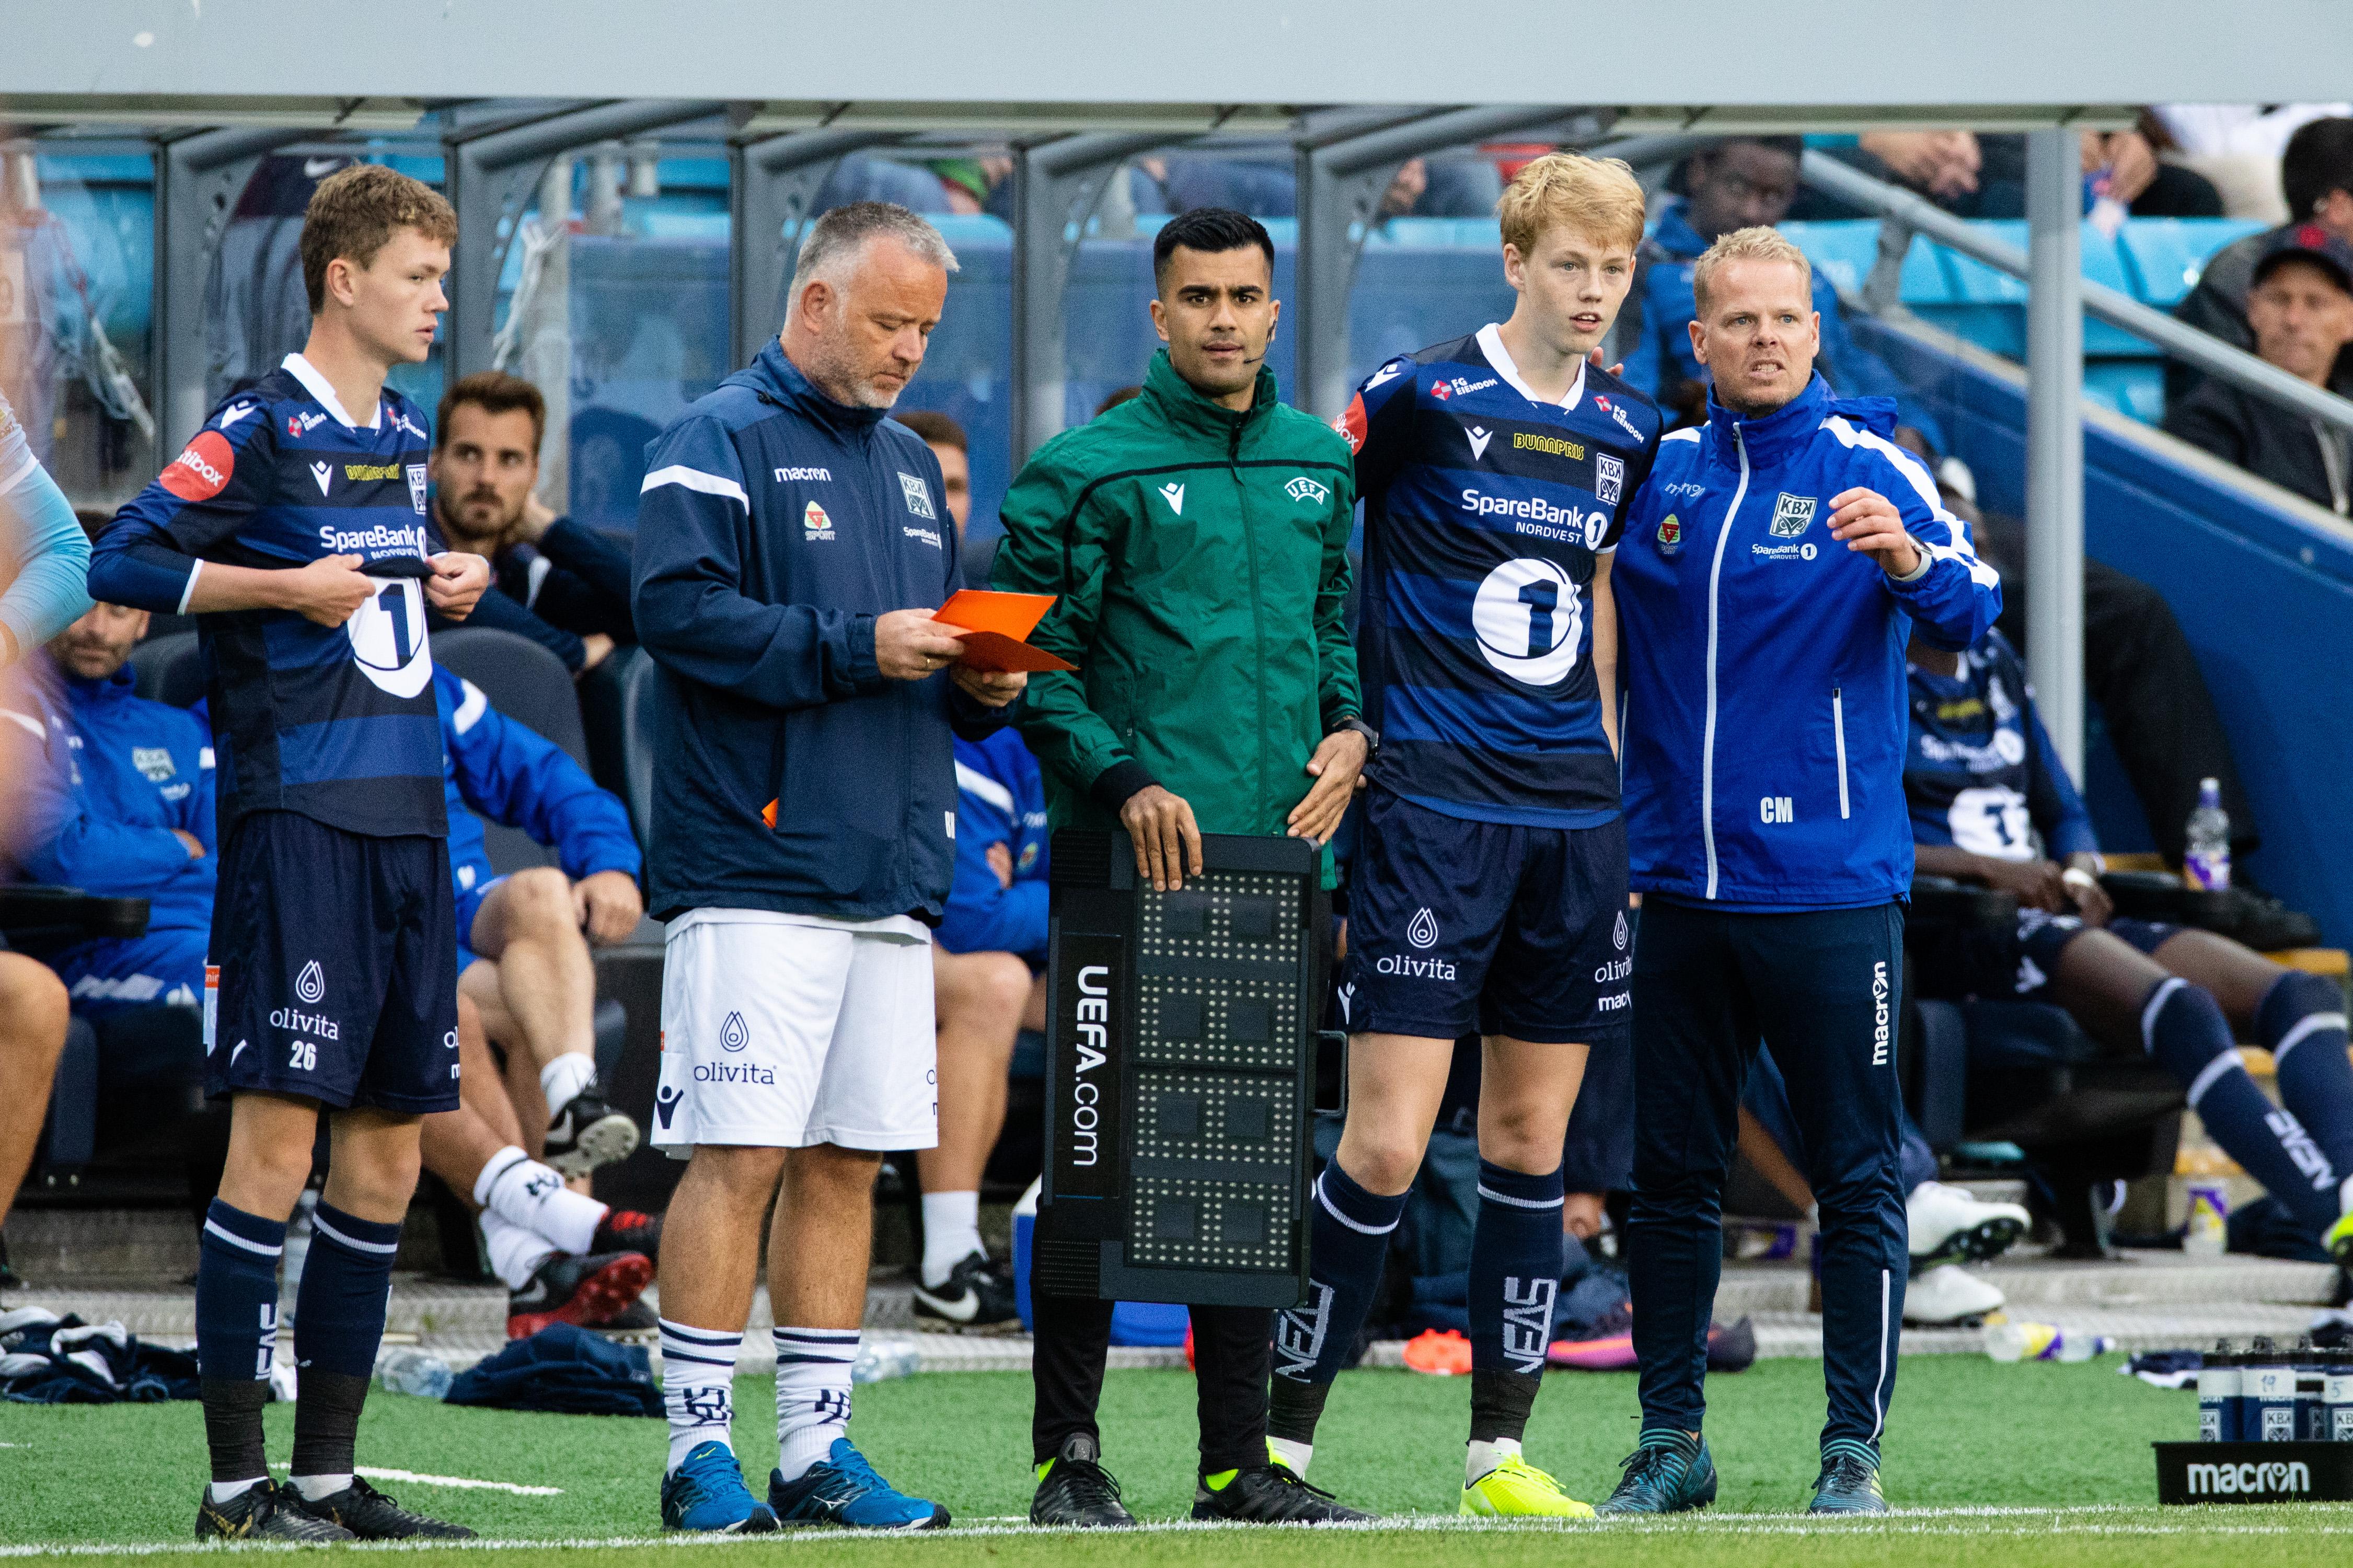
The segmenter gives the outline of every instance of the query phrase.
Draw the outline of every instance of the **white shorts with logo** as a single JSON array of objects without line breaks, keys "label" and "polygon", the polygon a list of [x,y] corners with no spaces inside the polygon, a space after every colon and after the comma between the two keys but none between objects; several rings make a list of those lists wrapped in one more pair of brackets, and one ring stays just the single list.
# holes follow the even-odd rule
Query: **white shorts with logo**
[{"label": "white shorts with logo", "polygon": [[932,952],[928,931],[910,917],[856,922],[756,910],[708,909],[691,911],[668,927],[662,1003],[662,1050],[652,1142],[682,1159],[698,1144],[799,1147],[823,1144],[877,1152],[931,1148],[938,1142]]}]

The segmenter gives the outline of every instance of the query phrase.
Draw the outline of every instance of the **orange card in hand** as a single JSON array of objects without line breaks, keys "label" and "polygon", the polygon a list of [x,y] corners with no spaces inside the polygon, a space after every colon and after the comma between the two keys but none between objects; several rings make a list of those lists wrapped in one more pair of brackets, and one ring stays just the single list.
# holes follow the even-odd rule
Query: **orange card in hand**
[{"label": "orange card in hand", "polygon": [[961,589],[935,612],[935,621],[958,629],[965,650],[958,662],[971,668],[994,671],[1070,671],[1078,667],[1051,653],[1031,646],[1025,640],[1054,602],[1056,595],[1021,594]]}]

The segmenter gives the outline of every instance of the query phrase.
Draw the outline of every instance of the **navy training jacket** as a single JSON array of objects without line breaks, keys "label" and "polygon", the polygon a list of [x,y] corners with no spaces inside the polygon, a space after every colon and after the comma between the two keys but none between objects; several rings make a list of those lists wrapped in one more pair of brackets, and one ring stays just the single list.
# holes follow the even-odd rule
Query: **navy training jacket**
[{"label": "navy training jacket", "polygon": [[649,850],[649,912],[664,921],[694,908],[735,908],[861,920],[912,913],[935,925],[953,881],[956,789],[951,736],[987,734],[1019,709],[987,710],[955,691],[945,671],[917,681],[887,680],[875,663],[874,617],[896,609],[937,607],[964,584],[937,462],[919,437],[876,409],[845,407],[817,392],[772,340],[752,366],[729,377],[649,443],[635,548],[633,610],[640,642],[659,666],[660,689],[651,720],[654,796]]},{"label": "navy training jacket", "polygon": [[[1738,417],[1710,398],[1710,423],[1669,433],[1629,516],[1612,574],[1620,620],[1625,707],[1623,789],[1633,888],[1716,908],[1761,910],[1857,907],[1908,897],[1915,857],[1903,775],[1909,732],[1905,648],[1916,622],[1936,645],[1965,649],[1989,628],[2001,606],[1999,575],[1976,556],[1965,525],[1941,506],[1934,482],[1915,458],[1888,439],[1895,407],[1887,398],[1838,399],[1819,374],[1792,403],[1759,420]],[[1905,583],[1828,534],[1832,498],[1861,486],[1894,502],[1926,558],[1924,572]]]}]

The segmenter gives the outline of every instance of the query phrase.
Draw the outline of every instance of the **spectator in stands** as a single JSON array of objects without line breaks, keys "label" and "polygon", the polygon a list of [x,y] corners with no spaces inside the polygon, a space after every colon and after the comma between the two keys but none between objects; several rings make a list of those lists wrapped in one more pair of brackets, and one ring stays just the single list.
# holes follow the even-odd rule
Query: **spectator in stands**
[{"label": "spectator in stands", "polygon": [[[1903,1119],[1901,1153],[1910,1269],[1902,1314],[1908,1323],[1952,1324],[2002,1308],[2007,1298],[1998,1286],[1958,1265],[1994,1258],[2026,1234],[2031,1223],[2028,1211],[2016,1204],[1982,1202],[1966,1188],[1937,1182],[1938,1161],[1907,1112]],[[1760,1050],[1745,1088],[1739,1119],[1741,1152],[1775,1190],[1809,1218],[1817,1217],[1805,1143],[1788,1098],[1787,1087],[1768,1050]]]},{"label": "spectator in stands", "polygon": [[2262,104],[2158,104],[2147,110],[2145,125],[2161,134],[2161,153],[2168,163],[2183,165],[2206,177],[2220,192],[2225,216],[2278,225],[2303,216],[2288,212],[2280,189],[2280,166],[2287,142],[2296,130],[2315,120],[2353,113],[2353,105],[2339,103]]},{"label": "spectator in stands", "polygon": [[[2353,1262],[2353,1061],[2348,1063],[2345,996],[2336,983],[2282,966],[2214,932],[2118,917],[2097,876],[2102,862],[2087,814],[2043,730],[2021,662],[1999,633],[1989,633],[1965,654],[1944,653],[1915,638],[1909,648],[1911,718],[1904,779],[1920,874],[1983,884],[2017,898],[2016,929],[1995,945],[1935,939],[1914,942],[1917,986],[1924,994],[2039,999],[2064,1007],[2096,1041],[2120,1054],[2154,1059],[2179,1078],[2209,1133],[2312,1236]],[[2275,1107],[2247,1073],[2235,1049],[2236,1029],[2272,1051],[2284,1108]]]},{"label": "spectator in stands", "polygon": [[[2281,161],[2280,177],[2291,228],[2313,224],[2353,242],[2353,118],[2327,118],[2309,121],[2290,136]],[[2209,258],[2196,285],[2174,310],[2177,319],[2252,353],[2256,343],[2246,309],[2258,263],[2266,258],[2280,231],[2237,240]],[[2168,408],[2184,402],[2204,374],[2179,361],[2167,362],[2166,390]],[[2329,387],[2340,395],[2353,395],[2353,350],[2340,353],[2329,377]]]},{"label": "spectator in stands", "polygon": [[428,472],[435,488],[434,518],[451,547],[490,558],[498,594],[510,605],[478,604],[474,623],[516,631],[546,647],[576,673],[596,667],[618,645],[636,641],[629,605],[629,553],[594,529],[554,515],[534,494],[546,416],[544,400],[535,385],[502,372],[488,371],[467,376],[446,389],[439,403]]},{"label": "spectator in stands", "polygon": [[[454,884],[459,993],[479,1007],[488,1037],[532,1068],[515,1098],[528,1103],[534,1079],[547,1114],[542,1152],[547,1163],[566,1176],[579,1175],[633,1152],[640,1135],[633,1121],[607,1102],[595,1073],[593,1017],[596,982],[590,946],[621,942],[636,930],[644,910],[637,878],[642,861],[624,806],[553,742],[499,713],[480,689],[437,666],[433,678],[443,732],[449,859]],[[517,827],[558,853],[562,869],[542,866],[496,877],[484,847],[481,816]]]},{"label": "spectator in stands", "polygon": [[[1798,191],[1800,137],[1732,137],[1690,157],[1683,201],[1666,205],[1640,255],[1640,268],[1619,340],[1625,355],[1624,377],[1688,424],[1704,418],[1706,376],[1692,348],[1690,326],[1695,313],[1692,275],[1696,259],[1719,236],[1744,227],[1778,225]],[[1819,318],[1820,352],[1814,363],[1835,392],[1847,396],[1888,395],[1898,405],[1897,441],[1933,456],[1946,450],[1942,428],[1883,361],[1856,342],[1844,322],[1835,289],[1823,273],[1812,273],[1812,302]]]},{"label": "spectator in stands", "polygon": [[612,1207],[568,1186],[563,1174],[527,1153],[522,1122],[486,1039],[480,1012],[461,993],[459,1010],[460,1107],[424,1118],[421,1141],[422,1163],[478,1214],[491,1271],[510,1289],[508,1336],[522,1339],[557,1321],[597,1328],[651,1328],[654,1320],[637,1301],[658,1261],[661,1226],[659,1217]]},{"label": "spectator in stands", "polygon": [[[2246,319],[2263,361],[2325,392],[2339,358],[2353,342],[2353,242],[2316,221],[2284,227],[2267,237],[2245,300]],[[2168,433],[2344,517],[2353,506],[2353,443],[2347,432],[2216,378],[2208,378],[2185,399],[2169,406],[2163,425]]]},{"label": "spectator in stands", "polygon": [[945,205],[929,208],[962,216],[997,210],[1003,202],[991,200],[1009,179],[1014,170],[1014,160],[1008,153],[995,152],[976,156],[933,161],[928,166],[939,182]]},{"label": "spectator in stands", "polygon": [[27,868],[37,880],[77,886],[97,895],[147,898],[151,913],[144,936],[87,941],[50,955],[49,962],[69,987],[75,1011],[90,1015],[161,1003],[195,1008],[201,1004],[215,892],[215,773],[211,734],[204,719],[191,711],[138,697],[129,657],[149,625],[147,611],[99,603],[50,642],[27,674],[47,685],[65,721],[68,765],[31,780],[26,798],[35,816],[52,825],[28,856]]},{"label": "spectator in stands", "polygon": [[[2025,210],[2026,141],[2021,133],[1981,135],[1967,131],[1896,129],[1869,132],[1852,138],[1831,136],[1807,138],[1809,144],[1868,175],[1908,187],[1959,217],[1990,219],[2021,218]],[[2080,140],[2081,168],[2085,176],[2138,216],[2220,216],[2223,211],[2221,197],[2209,179],[2186,166],[2160,161],[2158,151],[2167,133],[2153,119],[2119,132],[2083,132]],[[1852,219],[1873,216],[1821,192],[1807,192],[1799,214],[1807,219]]]}]

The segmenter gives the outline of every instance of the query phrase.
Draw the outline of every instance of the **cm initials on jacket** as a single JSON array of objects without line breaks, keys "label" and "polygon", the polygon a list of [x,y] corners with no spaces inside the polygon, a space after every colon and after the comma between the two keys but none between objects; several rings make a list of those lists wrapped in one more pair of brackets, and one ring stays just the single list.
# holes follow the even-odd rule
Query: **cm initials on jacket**
[{"label": "cm initials on jacket", "polygon": [[[1907,897],[1914,858],[1902,778],[1907,732],[1906,647],[1916,622],[1935,644],[1959,650],[1980,637],[2000,611],[2000,577],[1974,553],[1965,525],[1941,506],[1933,479],[1915,458],[1890,441],[1895,405],[1883,398],[1838,399],[1819,374],[1793,402],[1762,418],[1740,417],[1711,399],[1708,424],[1669,433],[1628,519],[1615,566],[1626,701],[1623,790],[1634,889],[1730,910],[1861,907]],[[1902,582],[1829,533],[1833,498],[1856,487],[1874,490],[1896,507],[1921,555],[1922,568]]]}]

